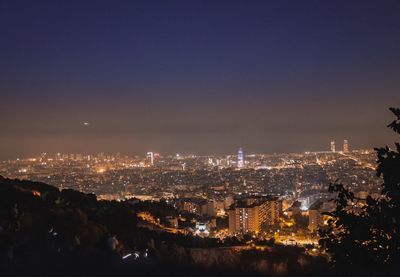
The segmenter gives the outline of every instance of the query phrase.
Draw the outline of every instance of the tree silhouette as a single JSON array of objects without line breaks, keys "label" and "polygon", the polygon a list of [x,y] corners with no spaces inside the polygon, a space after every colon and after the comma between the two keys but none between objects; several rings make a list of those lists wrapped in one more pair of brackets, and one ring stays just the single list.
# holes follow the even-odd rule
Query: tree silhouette
[{"label": "tree silhouette", "polygon": [[[375,148],[377,155],[377,165],[376,174],[384,181],[381,185],[381,196],[377,199],[368,196],[365,205],[361,203],[347,187],[337,181],[329,186],[329,192],[337,194],[335,198],[336,208],[333,212],[324,213],[330,217],[327,228],[319,230],[320,236],[320,244],[330,255],[332,264],[335,268],[339,269],[375,272],[381,272],[391,273],[396,265],[400,260],[400,172],[400,144],[395,142],[395,150],[388,147]],[[389,108],[397,118],[387,126],[400,135],[400,109]]]}]

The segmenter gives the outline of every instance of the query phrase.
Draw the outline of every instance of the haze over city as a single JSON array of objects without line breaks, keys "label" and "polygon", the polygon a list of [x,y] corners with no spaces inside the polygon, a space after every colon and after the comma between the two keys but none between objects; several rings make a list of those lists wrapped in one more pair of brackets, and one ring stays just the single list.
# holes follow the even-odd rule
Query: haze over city
[{"label": "haze over city", "polygon": [[38,155],[42,152],[96,153],[101,152],[143,155],[149,150],[162,153],[233,154],[242,146],[249,153],[280,153],[328,150],[330,140],[349,139],[353,149],[371,148],[393,140],[393,135],[384,127],[391,118],[387,108],[399,102],[400,40],[398,33],[400,26],[399,5],[396,1],[228,1],[54,1],[0,1],[0,34],[3,39],[0,45],[0,93],[1,97],[0,122],[0,158],[5,159]]}]

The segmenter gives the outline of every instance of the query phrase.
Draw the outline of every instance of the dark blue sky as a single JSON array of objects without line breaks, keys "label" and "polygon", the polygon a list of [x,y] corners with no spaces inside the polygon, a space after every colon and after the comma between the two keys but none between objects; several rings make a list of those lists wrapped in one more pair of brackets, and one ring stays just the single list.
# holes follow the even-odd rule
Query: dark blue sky
[{"label": "dark blue sky", "polygon": [[338,145],[346,137],[354,148],[372,147],[391,143],[395,137],[384,127],[392,118],[387,108],[400,105],[400,1],[389,0],[371,1],[306,1],[233,1],[117,1],[0,0],[0,158],[32,155],[41,152],[120,152],[130,154],[142,154],[149,150],[171,153],[176,152],[206,154],[234,153],[240,145],[248,152],[284,152],[328,149],[330,140],[335,139]]}]

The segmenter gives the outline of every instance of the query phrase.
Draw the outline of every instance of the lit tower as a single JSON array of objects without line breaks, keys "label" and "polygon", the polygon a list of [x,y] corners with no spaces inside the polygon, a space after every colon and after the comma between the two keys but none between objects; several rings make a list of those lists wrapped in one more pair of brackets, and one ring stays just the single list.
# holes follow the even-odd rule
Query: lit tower
[{"label": "lit tower", "polygon": [[147,152],[147,156],[150,160],[150,162],[153,167],[154,164],[154,153],[152,152]]},{"label": "lit tower", "polygon": [[343,153],[349,153],[349,144],[347,139],[345,139],[343,143]]},{"label": "lit tower", "polygon": [[244,157],[242,148],[239,148],[238,153],[237,167],[239,168],[243,168],[244,166]]},{"label": "lit tower", "polygon": [[333,139],[330,143],[331,152],[335,152],[335,142]]}]

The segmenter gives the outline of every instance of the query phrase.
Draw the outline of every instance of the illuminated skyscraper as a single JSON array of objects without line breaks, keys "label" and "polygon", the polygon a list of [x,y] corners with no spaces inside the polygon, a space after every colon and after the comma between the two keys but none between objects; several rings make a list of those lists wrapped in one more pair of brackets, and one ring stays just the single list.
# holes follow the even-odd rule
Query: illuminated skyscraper
[{"label": "illuminated skyscraper", "polygon": [[330,144],[331,150],[331,152],[335,152],[335,141],[332,140]]},{"label": "illuminated skyscraper", "polygon": [[153,152],[149,152],[148,151],[147,156],[150,160],[151,165],[153,166],[154,164],[154,153]]},{"label": "illuminated skyscraper", "polygon": [[242,148],[239,148],[238,153],[237,167],[239,168],[243,168],[244,166],[244,157]]},{"label": "illuminated skyscraper", "polygon": [[343,145],[343,153],[349,153],[349,145],[348,140],[344,140]]}]

